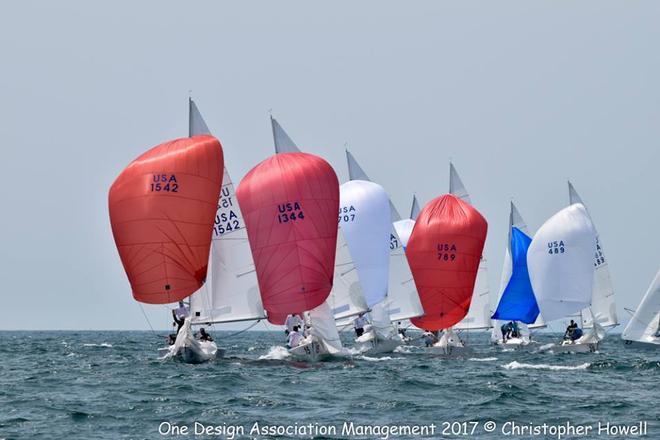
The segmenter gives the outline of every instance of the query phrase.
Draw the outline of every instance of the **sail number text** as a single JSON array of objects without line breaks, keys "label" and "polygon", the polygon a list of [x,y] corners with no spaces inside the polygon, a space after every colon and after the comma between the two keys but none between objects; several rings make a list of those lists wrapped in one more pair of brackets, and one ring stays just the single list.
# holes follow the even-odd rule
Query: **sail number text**
[{"label": "sail number text", "polygon": [[240,218],[234,210],[233,198],[228,187],[223,187],[221,191],[221,196],[218,202],[218,205],[214,222],[214,236],[220,236],[224,234],[241,228]]},{"label": "sail number text", "polygon": [[153,174],[152,177],[152,182],[150,185],[150,192],[178,192],[179,187],[175,174]]},{"label": "sail number text", "polygon": [[437,252],[438,260],[445,261],[451,261],[451,262],[455,261],[456,257],[457,246],[453,243],[442,243],[437,245]]},{"label": "sail number text", "polygon": [[342,206],[339,210],[338,223],[345,222],[353,222],[355,219],[356,215],[356,211],[355,207],[353,205],[349,206]]},{"label": "sail number text", "polygon": [[278,204],[278,223],[287,223],[291,221],[303,220],[305,216],[300,203],[298,202],[286,202],[288,203]]},{"label": "sail number text", "polygon": [[563,254],[565,251],[565,245],[563,241],[564,240],[562,240],[558,241],[548,242],[548,253],[551,255],[559,254]]}]

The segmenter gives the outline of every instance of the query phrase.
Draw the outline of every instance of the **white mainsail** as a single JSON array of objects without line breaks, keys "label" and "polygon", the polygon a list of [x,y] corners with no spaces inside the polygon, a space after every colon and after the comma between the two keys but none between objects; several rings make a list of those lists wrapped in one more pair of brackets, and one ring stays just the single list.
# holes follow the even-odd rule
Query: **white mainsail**
[{"label": "white mainsail", "polygon": [[468,313],[460,322],[453,326],[453,329],[464,330],[488,329],[492,326],[490,296],[490,291],[488,283],[487,264],[486,258],[482,257],[479,266],[472,297],[470,308]]},{"label": "white mainsail", "polygon": [[342,345],[333,314],[329,304],[327,301],[309,311],[309,316],[312,328],[311,329],[311,334],[319,339],[319,342],[323,343],[330,354],[338,354],[342,349]]},{"label": "white mainsail", "polygon": [[528,270],[532,287],[542,316],[546,322],[565,317],[578,312],[590,305],[593,282],[593,251],[596,241],[596,232],[584,206],[578,203],[562,209],[543,224],[534,236],[527,252]]},{"label": "white mainsail", "polygon": [[[215,219],[206,283],[190,297],[192,324],[203,324],[264,319],[265,315],[261,301],[254,264],[245,226],[238,202],[235,196],[234,185],[225,166],[222,186]],[[194,101],[189,99],[189,135],[211,134]]]},{"label": "white mainsail", "polygon": [[[611,327],[618,325],[618,320],[614,296],[614,290],[612,284],[607,261],[600,240],[598,232],[597,234],[594,255],[594,266],[595,268],[591,307],[580,312],[584,329],[593,327],[593,319],[595,318],[599,325],[604,328]],[[568,183],[570,204],[579,203],[585,205],[570,181]]]},{"label": "white mainsail", "polygon": [[275,149],[277,153],[295,152],[301,152],[297,146],[289,136],[283,129],[276,119],[271,116],[271,123]]},{"label": "white mainsail", "polygon": [[365,299],[359,277],[341,228],[339,228],[337,240],[337,247],[335,261],[335,268],[333,284],[333,288],[327,301],[331,308],[335,319],[339,320],[357,315],[368,310],[368,306]]},{"label": "white mainsail", "polygon": [[634,314],[624,330],[622,336],[623,340],[636,341],[660,345],[660,270],[658,270],[654,279],[651,283]]},{"label": "white mainsail", "polygon": [[[482,256],[480,261],[470,306],[468,313],[460,322],[456,324],[453,328],[467,330],[487,329],[491,327],[490,292],[488,281],[488,276],[487,263],[486,259]],[[471,204],[471,200],[469,195],[452,162],[450,162],[450,175],[449,192],[467,203]],[[413,202],[413,210],[415,210],[416,197]]]}]

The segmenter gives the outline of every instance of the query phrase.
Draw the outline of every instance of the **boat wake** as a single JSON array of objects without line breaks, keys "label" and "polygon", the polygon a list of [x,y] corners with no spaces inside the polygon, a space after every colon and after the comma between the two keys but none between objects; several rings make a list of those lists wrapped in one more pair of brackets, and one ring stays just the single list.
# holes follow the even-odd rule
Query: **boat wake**
[{"label": "boat wake", "polygon": [[586,370],[590,365],[589,363],[585,363],[575,366],[552,365],[546,364],[529,364],[521,363],[514,361],[508,364],[502,365],[502,367],[509,370],[520,369],[528,369],[551,370]]},{"label": "boat wake", "polygon": [[282,360],[288,358],[290,355],[289,351],[285,347],[281,346],[272,346],[266,354],[259,357],[258,360]]},{"label": "boat wake", "polygon": [[84,342],[83,347],[95,347],[112,348],[113,346],[112,344],[106,343],[101,343],[99,344],[95,343],[85,343]]}]

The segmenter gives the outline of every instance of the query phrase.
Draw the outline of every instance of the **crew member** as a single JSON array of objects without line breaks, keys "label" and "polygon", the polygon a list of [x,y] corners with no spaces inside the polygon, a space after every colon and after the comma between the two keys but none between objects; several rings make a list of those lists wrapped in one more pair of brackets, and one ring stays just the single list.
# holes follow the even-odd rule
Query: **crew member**
[{"label": "crew member", "polygon": [[357,338],[358,337],[362,336],[364,333],[364,326],[368,323],[367,319],[364,315],[364,313],[360,313],[354,322],[354,327]]}]

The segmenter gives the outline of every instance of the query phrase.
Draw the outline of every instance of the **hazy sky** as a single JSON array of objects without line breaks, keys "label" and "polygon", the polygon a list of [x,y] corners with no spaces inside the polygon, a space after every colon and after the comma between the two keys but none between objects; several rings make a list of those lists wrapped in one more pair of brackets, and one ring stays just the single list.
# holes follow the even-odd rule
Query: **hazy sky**
[{"label": "hazy sky", "polygon": [[[343,153],[345,141],[371,178],[384,186],[401,212],[408,212],[413,191],[423,203],[448,191],[448,158],[452,158],[476,206],[490,222],[485,254],[489,264],[491,292],[498,290],[507,231],[509,200],[513,197],[532,231],[568,202],[566,179],[570,178],[592,213],[609,262],[621,320],[628,321],[624,307],[635,308],[660,265],[659,204],[660,122],[660,1],[595,1],[571,2],[543,1],[311,2],[306,1],[162,2],[16,1],[4,4],[0,19],[0,136],[2,144],[0,247],[3,317],[0,329],[147,329],[147,324],[132,296],[111,235],[107,205],[107,191],[118,173],[141,152],[171,138],[187,136],[187,91],[191,91],[211,129],[223,143],[226,165],[235,181],[273,152],[268,113],[270,109],[301,148],[329,159],[343,181],[348,175]],[[163,306],[145,306],[154,327],[165,328],[169,317]]]}]

